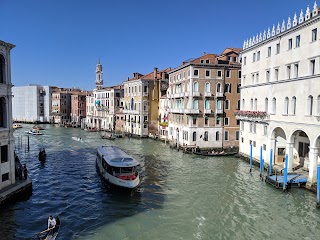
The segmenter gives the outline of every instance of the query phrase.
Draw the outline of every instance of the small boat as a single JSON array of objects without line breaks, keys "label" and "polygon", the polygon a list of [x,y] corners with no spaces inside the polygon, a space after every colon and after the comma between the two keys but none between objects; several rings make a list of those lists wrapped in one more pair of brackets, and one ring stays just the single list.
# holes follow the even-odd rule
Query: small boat
[{"label": "small boat", "polygon": [[124,188],[129,189],[134,189],[140,185],[140,175],[139,171],[140,167],[140,163],[135,159],[129,155],[120,148],[116,146],[100,146],[97,150],[96,166],[99,173],[105,180],[111,184]]},{"label": "small boat", "polygon": [[44,148],[41,148],[39,151],[39,157],[38,155],[39,161],[44,162],[46,159],[46,152]]},{"label": "small boat", "polygon": [[26,131],[27,134],[36,135],[43,135],[39,130],[33,129],[29,131]]},{"label": "small boat", "polygon": [[73,140],[77,141],[82,142],[82,138],[80,137],[72,137]]},{"label": "small boat", "polygon": [[204,156],[231,156],[237,154],[237,152],[214,152],[216,153],[205,151],[207,152],[202,152],[194,151],[193,154]]},{"label": "small boat", "polygon": [[92,132],[97,132],[97,129],[95,128],[86,128],[85,131]]},{"label": "small boat", "polygon": [[101,138],[103,139],[114,140],[117,138],[115,136],[111,135],[102,135]]},{"label": "small boat", "polygon": [[57,238],[61,224],[61,222],[59,216],[57,216],[56,219],[56,223],[55,227],[48,229],[42,231],[27,239],[47,240],[55,240]]},{"label": "small boat", "polygon": [[13,129],[22,128],[23,126],[21,124],[15,123],[13,125]]},{"label": "small boat", "polygon": [[32,128],[32,129],[39,130],[44,130],[44,128],[38,125],[34,125]]}]

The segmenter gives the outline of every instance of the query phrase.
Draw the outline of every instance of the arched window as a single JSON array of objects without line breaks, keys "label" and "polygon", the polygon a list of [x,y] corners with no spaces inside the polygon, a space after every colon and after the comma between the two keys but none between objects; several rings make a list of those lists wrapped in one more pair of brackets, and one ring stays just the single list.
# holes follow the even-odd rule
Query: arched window
[{"label": "arched window", "polygon": [[316,108],[316,113],[315,111],[316,116],[320,116],[320,95],[318,95],[317,99]]},{"label": "arched window", "polygon": [[231,84],[230,83],[226,83],[225,86],[225,93],[231,93]]},{"label": "arched window", "polygon": [[204,141],[208,141],[208,132],[206,130],[204,133]]},{"label": "arched window", "polygon": [[254,99],[254,103],[253,110],[256,111],[257,111],[257,98]]},{"label": "arched window", "polygon": [[205,109],[210,109],[210,104],[209,100],[205,100]]},{"label": "arched window", "polygon": [[206,93],[210,92],[210,83],[206,82],[205,85],[205,92],[208,92]]},{"label": "arched window", "polygon": [[196,132],[193,132],[193,141],[196,141]]},{"label": "arched window", "polygon": [[253,99],[251,97],[250,104],[250,110],[253,110]]},{"label": "arched window", "polygon": [[268,113],[268,98],[265,98],[265,112]]},{"label": "arched window", "polygon": [[294,97],[296,96],[292,97],[291,104],[291,114],[294,115],[296,114],[296,97]]},{"label": "arched window", "polygon": [[0,127],[2,128],[6,128],[7,126],[7,114],[6,105],[6,101],[4,97],[1,97],[0,100]]},{"label": "arched window", "polygon": [[5,60],[3,56],[3,55],[0,54],[0,83],[5,83]]},{"label": "arched window", "polygon": [[284,112],[282,112],[286,115],[288,115],[289,103],[289,99],[287,96],[284,101]]},{"label": "arched window", "polygon": [[217,109],[221,110],[222,108],[221,100],[217,100]]},{"label": "arched window", "polygon": [[198,109],[198,100],[193,100],[193,109]]},{"label": "arched window", "polygon": [[194,82],[193,85],[193,90],[194,92],[198,92],[198,82]]},{"label": "arched window", "polygon": [[225,109],[229,109],[230,105],[230,101],[228,100],[226,100],[225,103]]},{"label": "arched window", "polygon": [[217,85],[217,92],[221,92],[221,84],[219,82]]},{"label": "arched window", "polygon": [[310,95],[307,100],[307,115],[310,115],[311,116],[313,112],[312,109],[313,111],[313,96]]},{"label": "arched window", "polygon": [[276,112],[276,98],[273,98],[272,103],[272,113],[275,114]]},{"label": "arched window", "polygon": [[237,110],[240,110],[240,100],[238,100],[237,105]]},{"label": "arched window", "polygon": [[216,141],[220,141],[220,134],[217,130],[216,135]]}]

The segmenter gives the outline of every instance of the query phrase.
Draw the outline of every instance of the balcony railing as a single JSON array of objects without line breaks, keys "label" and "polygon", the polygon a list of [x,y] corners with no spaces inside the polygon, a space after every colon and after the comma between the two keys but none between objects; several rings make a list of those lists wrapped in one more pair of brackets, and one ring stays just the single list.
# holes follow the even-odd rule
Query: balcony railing
[{"label": "balcony railing", "polygon": [[210,109],[204,109],[204,113],[207,114],[211,114],[212,112],[212,110]]},{"label": "balcony railing", "polygon": [[183,111],[187,114],[199,114],[200,112],[200,110],[198,109],[186,109]]},{"label": "balcony railing", "polygon": [[211,92],[205,92],[204,95],[206,97],[212,97],[213,96]]},{"label": "balcony railing", "polygon": [[216,96],[219,97],[224,97],[224,93],[222,92],[216,92]]},{"label": "balcony railing", "polygon": [[252,111],[240,110],[236,110],[235,113],[236,119],[243,120],[262,120],[267,119],[269,118],[269,114],[267,112],[261,111]]},{"label": "balcony railing", "polygon": [[180,108],[182,109],[178,108],[172,108],[170,109],[169,107],[168,112],[175,113],[184,113],[184,109]]},{"label": "balcony railing", "polygon": [[216,114],[223,114],[223,109],[216,109]]}]

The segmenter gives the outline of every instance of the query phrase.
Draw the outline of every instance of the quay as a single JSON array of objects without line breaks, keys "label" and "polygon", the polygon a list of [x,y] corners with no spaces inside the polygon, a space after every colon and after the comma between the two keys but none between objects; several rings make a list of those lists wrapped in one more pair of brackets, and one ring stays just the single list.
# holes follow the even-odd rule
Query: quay
[{"label": "quay", "polygon": [[18,201],[23,198],[31,195],[32,193],[32,181],[28,178],[25,180],[16,180],[15,184],[13,184],[4,188],[0,190],[0,206],[5,205],[9,203],[11,203],[15,201]]}]

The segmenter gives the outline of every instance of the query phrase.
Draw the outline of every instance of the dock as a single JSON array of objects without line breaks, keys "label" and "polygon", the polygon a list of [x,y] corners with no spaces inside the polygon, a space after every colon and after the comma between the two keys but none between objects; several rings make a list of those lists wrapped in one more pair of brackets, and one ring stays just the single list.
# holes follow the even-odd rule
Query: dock
[{"label": "dock", "polygon": [[18,201],[24,197],[32,194],[32,181],[28,178],[25,180],[16,180],[15,184],[11,185],[8,186],[0,190],[0,205],[4,205],[8,203],[10,203],[14,201]]},{"label": "dock", "polygon": [[[287,176],[287,185],[289,188],[292,187],[299,187],[304,186],[307,182],[308,178],[305,174],[297,173],[289,173]],[[284,175],[268,175],[270,176],[266,176],[265,181],[270,184],[276,187],[277,188],[283,188],[284,180]]]}]

